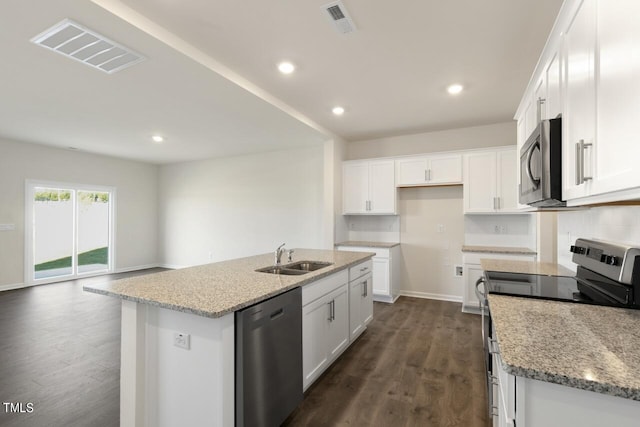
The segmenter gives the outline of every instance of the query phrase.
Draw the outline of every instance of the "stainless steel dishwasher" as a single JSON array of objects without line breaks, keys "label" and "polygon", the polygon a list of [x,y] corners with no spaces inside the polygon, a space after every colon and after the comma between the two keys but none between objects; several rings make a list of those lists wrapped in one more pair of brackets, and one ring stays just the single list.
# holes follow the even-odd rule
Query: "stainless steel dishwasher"
[{"label": "stainless steel dishwasher", "polygon": [[302,321],[301,288],[297,288],[244,309],[235,313],[235,426],[268,427],[279,426],[303,399],[302,372]]}]

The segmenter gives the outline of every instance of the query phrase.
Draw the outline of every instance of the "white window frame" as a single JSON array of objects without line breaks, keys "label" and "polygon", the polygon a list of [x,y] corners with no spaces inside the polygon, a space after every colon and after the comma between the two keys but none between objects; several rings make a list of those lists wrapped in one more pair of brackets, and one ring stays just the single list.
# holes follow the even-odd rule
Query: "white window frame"
[{"label": "white window frame", "polygon": [[[93,185],[54,181],[26,179],[25,184],[25,257],[24,272],[25,284],[29,286],[64,281],[113,273],[115,269],[115,257],[116,253],[115,246],[116,218],[116,187],[100,185]],[[35,191],[37,187],[70,189],[74,191],[73,224],[73,237],[72,274],[58,277],[35,279],[34,264],[34,202]],[[76,262],[77,242],[77,205],[76,195],[78,191],[85,191],[106,192],[110,193],[109,208],[109,216],[110,220],[108,236],[108,263],[107,270],[102,270],[98,272],[90,272],[78,274]]]}]

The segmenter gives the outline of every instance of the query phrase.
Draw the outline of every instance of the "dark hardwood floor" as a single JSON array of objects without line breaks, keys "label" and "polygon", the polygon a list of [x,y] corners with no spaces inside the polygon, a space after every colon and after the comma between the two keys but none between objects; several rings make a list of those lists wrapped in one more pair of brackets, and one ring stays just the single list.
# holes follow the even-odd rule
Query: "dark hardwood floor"
[{"label": "dark hardwood floor", "polygon": [[[484,382],[479,316],[461,313],[459,304],[403,297],[392,305],[375,303],[374,318],[368,329],[308,391],[303,402],[284,424],[290,426],[488,426]],[[0,293],[0,402],[33,403],[33,413],[7,414],[0,405],[0,427],[83,427],[87,426],[110,427],[119,425],[120,315],[120,300],[81,291],[84,284],[148,273],[159,269],[97,277]]]},{"label": "dark hardwood floor", "polygon": [[290,426],[450,426],[489,427],[486,411],[486,396],[479,316],[461,313],[459,304],[432,300],[401,297],[394,305],[375,303],[373,321],[365,332],[307,392],[304,401],[284,424]]},{"label": "dark hardwood floor", "polygon": [[[163,270],[151,269],[134,272],[115,274],[9,291],[0,292],[0,401],[0,426],[5,427],[79,427],[94,426],[107,427],[119,425],[120,320],[120,300],[81,291],[86,283],[97,283]],[[25,411],[27,403],[33,403],[33,413],[6,413],[4,403],[22,403]]]}]

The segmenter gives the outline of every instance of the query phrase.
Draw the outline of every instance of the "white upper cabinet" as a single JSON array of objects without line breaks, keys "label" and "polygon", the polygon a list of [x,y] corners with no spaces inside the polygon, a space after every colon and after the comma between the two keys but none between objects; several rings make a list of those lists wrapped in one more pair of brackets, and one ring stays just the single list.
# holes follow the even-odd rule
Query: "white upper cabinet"
[{"label": "white upper cabinet", "polygon": [[451,184],[462,184],[462,155],[457,153],[403,158],[396,160],[396,186],[421,186]]},{"label": "white upper cabinet", "polygon": [[396,196],[394,160],[378,160],[376,161],[343,162],[343,214],[396,214]]},{"label": "white upper cabinet", "polygon": [[594,151],[595,157],[594,181],[592,185],[592,194],[601,194],[621,189],[640,186],[640,148],[638,134],[638,125],[640,121],[640,0],[600,0],[597,4],[597,29],[599,49],[597,91],[597,144]]},{"label": "white upper cabinet", "polygon": [[592,160],[596,142],[595,127],[596,118],[595,99],[596,94],[595,87],[596,19],[595,0],[583,0],[569,24],[564,33],[564,48],[566,72],[565,91],[566,97],[563,126],[563,196],[566,200],[584,196],[589,194],[594,170]]},{"label": "white upper cabinet", "polygon": [[636,140],[636,126],[640,121],[640,24],[640,0],[565,0],[527,91],[523,96],[516,118],[518,122],[518,145],[522,145],[530,133],[533,101],[545,93],[540,116],[544,119],[554,118],[561,114],[563,118],[563,196],[571,206],[636,199],[640,199],[640,167],[636,159],[640,156],[640,145]]},{"label": "white upper cabinet", "polygon": [[463,189],[464,213],[501,213],[518,212],[517,162],[516,147],[503,149],[483,151],[469,153],[464,156],[464,182]]}]

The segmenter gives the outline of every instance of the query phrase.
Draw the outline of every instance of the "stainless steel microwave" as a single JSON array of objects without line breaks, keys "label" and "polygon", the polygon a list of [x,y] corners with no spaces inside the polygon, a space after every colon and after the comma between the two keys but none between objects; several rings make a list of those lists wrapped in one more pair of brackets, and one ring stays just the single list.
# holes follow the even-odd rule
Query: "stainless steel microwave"
[{"label": "stainless steel microwave", "polygon": [[520,153],[520,184],[519,199],[521,204],[526,204],[537,207],[552,207],[567,206],[562,197],[562,118],[541,121],[523,146]]}]

